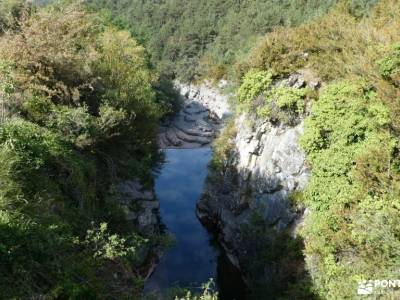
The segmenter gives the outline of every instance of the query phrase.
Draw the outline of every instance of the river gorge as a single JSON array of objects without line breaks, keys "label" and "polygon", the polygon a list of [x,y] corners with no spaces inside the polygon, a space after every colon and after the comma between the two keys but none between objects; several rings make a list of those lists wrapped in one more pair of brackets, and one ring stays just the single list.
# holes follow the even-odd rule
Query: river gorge
[{"label": "river gorge", "polygon": [[[305,163],[305,157],[298,145],[297,141],[302,132],[302,119],[296,120],[292,126],[286,126],[246,119],[246,115],[240,115],[234,118],[236,133],[230,138],[231,148],[229,158],[222,173],[210,168],[209,164],[214,154],[210,144],[224,129],[227,120],[231,114],[228,103],[229,95],[221,92],[228,83],[222,81],[217,87],[207,83],[189,86],[177,84],[183,99],[183,107],[175,117],[162,123],[159,132],[159,143],[165,157],[165,161],[155,178],[155,194],[160,204],[161,221],[167,232],[173,236],[176,242],[161,257],[159,262],[145,284],[145,294],[160,295],[171,287],[181,287],[195,290],[212,277],[222,300],[245,299],[246,277],[241,270],[246,251],[242,228],[252,223],[253,216],[258,214],[266,225],[267,230],[278,232],[288,229],[294,234],[304,215],[304,209],[292,206],[289,200],[290,194],[304,188],[309,175],[309,170]],[[307,84],[302,74],[295,74],[281,83],[296,88],[301,88]],[[271,276],[278,271],[279,267],[265,265],[263,276]]]}]

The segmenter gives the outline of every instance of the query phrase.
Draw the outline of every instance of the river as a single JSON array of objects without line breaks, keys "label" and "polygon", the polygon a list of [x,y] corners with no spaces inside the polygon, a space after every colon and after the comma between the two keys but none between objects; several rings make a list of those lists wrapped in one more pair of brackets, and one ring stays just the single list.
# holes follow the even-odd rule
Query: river
[{"label": "river", "polygon": [[164,150],[165,156],[165,162],[156,178],[155,191],[160,204],[161,219],[167,230],[175,236],[176,242],[161,258],[152,275],[145,283],[145,294],[163,295],[170,287],[179,287],[197,290],[212,277],[216,283],[222,300],[243,299],[240,295],[243,290],[238,284],[240,274],[230,264],[219,248],[213,236],[202,225],[196,215],[196,204],[201,195],[207,174],[207,167],[212,155],[211,148],[198,148],[196,149],[170,149]]}]

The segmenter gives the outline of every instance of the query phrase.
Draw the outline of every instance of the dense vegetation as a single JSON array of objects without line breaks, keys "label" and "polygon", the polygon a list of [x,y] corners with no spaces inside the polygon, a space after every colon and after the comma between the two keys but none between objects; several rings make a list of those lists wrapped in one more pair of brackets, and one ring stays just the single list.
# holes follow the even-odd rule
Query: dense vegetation
[{"label": "dense vegetation", "polygon": [[[238,91],[238,111],[256,114],[261,118],[274,119],[287,124],[279,115],[281,110],[275,112],[265,105],[275,102],[278,107],[300,111],[304,110],[302,97],[312,100],[310,115],[305,118],[305,131],[301,144],[306,153],[312,172],[311,180],[303,194],[294,195],[294,199],[310,209],[302,234],[305,246],[306,266],[311,276],[312,291],[323,299],[356,299],[357,282],[362,280],[392,278],[398,276],[400,245],[399,241],[400,229],[398,220],[400,205],[400,165],[399,146],[400,53],[399,49],[400,31],[400,7],[395,0],[381,0],[365,15],[355,14],[351,7],[351,1],[343,1],[326,15],[306,24],[293,28],[279,28],[267,35],[261,43],[253,49],[247,61],[237,63],[241,85]],[[285,88],[276,94],[277,86],[270,84],[299,70],[321,78],[324,84],[318,93],[307,96],[307,92],[299,90],[294,93]],[[266,247],[263,254],[254,253],[255,261],[268,255],[272,250]],[[283,258],[279,255],[267,261],[278,262]],[[259,281],[256,275],[252,277],[255,282]]]},{"label": "dense vegetation", "polygon": [[[313,0],[309,1],[293,0],[276,1],[256,0],[203,0],[189,1],[185,0],[169,1],[152,0],[148,1],[136,0],[88,0],[94,7],[110,9],[117,24],[129,27],[132,31],[146,46],[151,55],[152,61],[162,73],[185,80],[191,80],[206,76],[210,77],[219,78],[233,72],[232,66],[235,62],[244,58],[248,52],[261,36],[270,31],[276,26],[296,26],[316,16],[324,13],[335,4],[338,0]],[[375,1],[367,1],[354,0],[351,8],[360,13],[367,4]]]},{"label": "dense vegetation", "polygon": [[157,89],[157,77],[149,65],[145,50],[125,31],[120,31],[78,5],[57,5],[38,9],[22,0],[0,1],[0,166],[0,299],[19,298],[80,299],[132,297],[141,287],[138,246],[154,241],[153,235],[141,235],[125,221],[123,213],[113,200],[112,187],[120,178],[136,177],[150,183],[150,169],[156,156],[154,135],[158,119],[169,110]]}]

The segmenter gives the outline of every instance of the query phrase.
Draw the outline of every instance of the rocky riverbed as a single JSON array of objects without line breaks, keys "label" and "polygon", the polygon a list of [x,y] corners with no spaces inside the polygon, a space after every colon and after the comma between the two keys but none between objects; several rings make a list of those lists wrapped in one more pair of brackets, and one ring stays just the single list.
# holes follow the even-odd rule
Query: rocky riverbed
[{"label": "rocky riverbed", "polygon": [[[177,83],[176,86],[180,91],[181,96],[183,99],[183,108],[178,112],[174,118],[164,121],[159,128],[158,139],[158,144],[161,149],[176,148],[198,148],[210,145],[222,127],[222,123],[224,118],[230,115],[228,100],[228,96],[224,95],[216,88],[209,83],[205,83],[198,85],[189,85]],[[218,87],[223,88],[227,83],[221,82]]]}]

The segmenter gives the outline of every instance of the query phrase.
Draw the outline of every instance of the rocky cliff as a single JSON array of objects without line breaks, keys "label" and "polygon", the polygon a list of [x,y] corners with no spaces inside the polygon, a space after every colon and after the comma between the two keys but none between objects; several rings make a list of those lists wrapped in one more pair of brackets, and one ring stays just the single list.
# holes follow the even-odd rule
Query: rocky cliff
[{"label": "rocky cliff", "polygon": [[[305,162],[305,155],[299,146],[298,141],[303,132],[303,117],[299,118],[296,123],[291,125],[275,124],[268,121],[256,120],[245,114],[241,114],[235,118],[236,135],[231,138],[231,151],[222,171],[211,170],[205,188],[204,194],[198,205],[198,215],[202,222],[218,232],[220,243],[225,249],[230,259],[236,266],[240,267],[242,258],[247,255],[242,248],[242,228],[245,224],[249,224],[256,213],[270,228],[279,231],[292,228],[298,223],[305,211],[294,206],[290,200],[291,195],[304,188],[310,175],[310,171]],[[301,75],[295,73],[283,83],[296,88],[304,87],[307,83]],[[308,86],[314,89],[318,86],[314,81]]]}]

